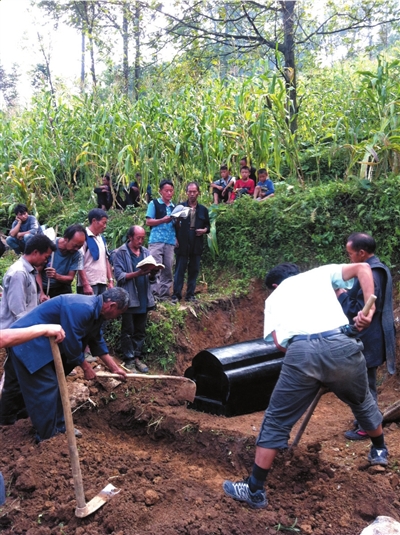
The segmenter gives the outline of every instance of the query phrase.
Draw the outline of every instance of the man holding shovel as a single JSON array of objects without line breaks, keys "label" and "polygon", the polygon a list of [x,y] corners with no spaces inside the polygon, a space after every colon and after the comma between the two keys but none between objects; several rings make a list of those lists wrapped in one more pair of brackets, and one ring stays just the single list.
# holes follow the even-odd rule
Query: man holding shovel
[{"label": "man holding shovel", "polygon": [[[86,380],[96,379],[96,375],[90,364],[85,361],[83,352],[87,343],[94,355],[98,355],[111,372],[118,374],[123,379],[127,374],[112,360],[102,335],[101,327],[104,320],[115,319],[128,308],[128,293],[121,288],[109,289],[100,296],[86,296],[71,294],[62,295],[47,301],[13,324],[12,328],[20,328],[49,323],[60,324],[66,333],[66,337],[60,345],[60,349],[66,375],[77,365],[82,367]],[[42,336],[36,339],[10,349],[10,359],[14,366],[27,411],[36,430],[36,438],[38,442],[50,438],[60,432],[65,432],[64,414],[59,393],[58,382],[54,367],[52,351],[48,339]],[[8,383],[6,374],[5,388]]]},{"label": "man holding shovel", "polygon": [[[285,263],[277,266],[266,275],[266,286],[274,292],[266,299],[264,331],[266,340],[273,340],[278,348],[286,353],[281,372],[264,417],[258,438],[254,466],[250,477],[239,482],[225,481],[223,487],[225,494],[234,499],[245,502],[253,508],[267,507],[267,500],[264,484],[278,450],[286,448],[291,430],[311,403],[322,385],[326,386],[351,408],[355,416],[371,438],[372,444],[368,459],[372,465],[387,465],[388,450],[385,445],[382,427],[382,417],[369,390],[367,374],[361,341],[349,336],[348,322],[333,290],[352,287],[354,277],[358,278],[366,302],[373,293],[374,285],[371,269],[368,264],[330,265],[320,267],[301,274],[295,264]],[[373,305],[366,316],[361,310],[353,321],[357,330],[369,327],[375,310]]]},{"label": "man holding shovel", "polygon": [[[388,373],[395,374],[395,336],[392,293],[392,278],[389,268],[375,255],[376,243],[373,237],[365,233],[353,233],[348,238],[346,248],[351,263],[365,262],[370,265],[374,280],[374,294],[378,297],[375,304],[376,310],[370,326],[361,332],[359,337],[364,345],[363,352],[366,362],[369,387],[371,394],[377,403],[377,391],[376,378],[377,368],[386,360]],[[342,289],[335,290],[337,297],[350,323],[352,323],[352,319],[364,305],[363,292],[357,280],[349,291]],[[345,432],[345,438],[352,440],[365,440],[369,438],[367,433],[355,421],[355,428]]]}]

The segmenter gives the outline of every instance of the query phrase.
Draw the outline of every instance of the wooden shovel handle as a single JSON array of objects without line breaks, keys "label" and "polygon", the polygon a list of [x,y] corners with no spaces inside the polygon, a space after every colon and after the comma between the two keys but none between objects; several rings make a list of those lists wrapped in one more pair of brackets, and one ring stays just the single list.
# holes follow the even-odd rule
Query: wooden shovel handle
[{"label": "wooden shovel handle", "polygon": [[[127,373],[126,376],[128,378],[133,378],[141,380],[154,380],[159,379],[170,380],[174,381],[183,382],[195,385],[194,381],[188,378],[183,376],[165,375],[155,375],[145,374],[131,373]],[[121,379],[121,375],[105,371],[99,371],[95,373],[99,377],[104,377]]]},{"label": "wooden shovel handle", "polygon": [[371,294],[364,306],[362,310],[362,313],[367,316],[372,306],[375,302],[377,298],[378,297],[373,294]]},{"label": "wooden shovel handle", "polygon": [[68,444],[69,448],[75,492],[78,509],[86,506],[84,493],[82,476],[80,466],[73,421],[68,392],[63,365],[60,352],[58,345],[55,341],[55,337],[50,337],[49,339],[54,361],[59,387],[64,414]]}]

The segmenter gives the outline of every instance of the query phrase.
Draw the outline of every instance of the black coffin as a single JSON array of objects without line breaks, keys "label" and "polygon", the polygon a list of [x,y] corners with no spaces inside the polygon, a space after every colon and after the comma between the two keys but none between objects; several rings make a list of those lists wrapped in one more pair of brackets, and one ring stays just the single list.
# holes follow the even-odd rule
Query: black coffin
[{"label": "black coffin", "polygon": [[192,360],[192,366],[187,369],[184,375],[196,382],[196,396],[194,402],[188,406],[196,410],[220,415],[231,416],[264,410],[267,406],[281,369],[284,354],[278,351],[274,344],[265,342],[263,338],[223,347],[204,350],[198,353]]}]

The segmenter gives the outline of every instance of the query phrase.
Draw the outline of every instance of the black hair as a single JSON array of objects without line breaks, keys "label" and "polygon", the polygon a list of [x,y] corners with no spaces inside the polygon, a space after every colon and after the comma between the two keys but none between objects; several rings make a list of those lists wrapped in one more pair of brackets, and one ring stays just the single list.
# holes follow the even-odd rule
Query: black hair
[{"label": "black hair", "polygon": [[46,252],[49,248],[51,251],[55,251],[56,247],[52,240],[49,239],[46,235],[42,234],[36,234],[26,242],[25,246],[24,255],[30,255],[36,250],[41,254]]},{"label": "black hair", "polygon": [[347,240],[347,243],[351,243],[351,246],[354,251],[359,252],[360,250],[364,250],[369,254],[373,254],[376,249],[376,242],[374,238],[368,234],[364,233],[356,232],[350,235]]},{"label": "black hair", "polygon": [[263,168],[260,168],[257,172],[258,175],[263,174],[269,175],[268,174],[268,173],[267,169]]},{"label": "black hair", "polygon": [[271,269],[267,274],[265,280],[265,284],[268,289],[273,289],[274,285],[278,285],[284,280],[292,276],[294,276],[300,273],[300,269],[297,265],[293,263],[286,262],[278,265]]},{"label": "black hair", "polygon": [[221,165],[220,167],[220,170],[228,170],[228,166],[224,164],[225,165]]},{"label": "black hair", "polygon": [[118,287],[114,288],[107,289],[102,295],[101,293],[103,299],[103,303],[108,302],[113,302],[117,304],[118,310],[122,310],[128,307],[129,301],[129,294],[125,289]]},{"label": "black hair", "polygon": [[103,218],[106,217],[108,220],[108,214],[103,210],[99,208],[94,208],[89,212],[88,217],[89,223],[92,223],[93,220],[99,221]]},{"label": "black hair", "polygon": [[77,224],[73,224],[68,227],[65,231],[63,235],[63,239],[71,240],[77,232],[78,233],[82,233],[86,236],[87,236],[86,229],[82,226],[84,225]]},{"label": "black hair", "polygon": [[246,165],[242,167],[241,168],[240,170],[246,169],[247,170],[250,172],[250,168]]},{"label": "black hair", "polygon": [[127,236],[129,238],[134,237],[135,235],[135,227],[137,227],[142,228],[138,225],[133,225],[128,229]]},{"label": "black hair", "polygon": [[173,182],[171,180],[167,179],[162,179],[159,185],[159,189],[162,190],[164,186],[169,185],[173,187],[174,187]]},{"label": "black hair", "polygon": [[198,192],[200,193],[200,187],[198,183],[199,182],[193,181],[191,182],[189,182],[186,186],[186,192],[188,192],[188,190],[189,186],[193,185],[197,187]]},{"label": "black hair", "polygon": [[14,209],[14,214],[17,215],[20,213],[24,214],[24,213],[28,212],[27,206],[26,205],[21,203],[22,204],[17,204]]}]

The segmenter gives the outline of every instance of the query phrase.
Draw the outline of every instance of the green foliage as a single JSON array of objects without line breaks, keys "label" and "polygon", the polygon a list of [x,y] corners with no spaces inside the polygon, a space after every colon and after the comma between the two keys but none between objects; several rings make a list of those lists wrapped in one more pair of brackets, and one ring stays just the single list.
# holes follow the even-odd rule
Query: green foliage
[{"label": "green foliage", "polygon": [[17,257],[13,251],[9,250],[4,255],[0,257],[0,285],[2,282],[2,278],[3,280],[4,275],[8,269],[17,259]]},{"label": "green foliage", "polygon": [[[176,345],[177,335],[184,327],[185,321],[186,311],[169,305],[158,305],[157,310],[149,314],[146,330],[146,338],[143,352],[146,363],[157,368],[161,368],[164,370],[170,370],[175,363],[174,345]],[[103,330],[105,339],[109,348],[112,353],[121,355],[120,346],[120,339],[121,323],[119,319],[105,322]]]},{"label": "green foliage", "polygon": [[156,312],[151,314],[148,323],[146,331],[146,338],[144,348],[144,352],[148,354],[146,361],[160,366],[165,370],[172,368],[175,363],[174,345],[176,345],[177,333],[184,328],[185,322],[186,311],[173,306],[166,305],[158,305]]},{"label": "green foliage", "polygon": [[347,236],[354,231],[364,231],[373,235],[378,243],[378,253],[382,261],[390,265],[400,264],[400,255],[398,247],[400,232],[400,195],[397,176],[366,183],[356,180],[341,182],[337,181],[319,185],[305,190],[297,186],[287,188],[285,185],[278,185],[275,197],[259,204],[246,197],[240,199],[219,215],[216,223],[219,243],[223,243],[219,250],[219,255],[212,261],[214,269],[225,270],[237,270],[240,275],[264,277],[267,270],[283,261],[295,262],[304,267],[312,267],[325,263],[347,261],[344,251]]}]

